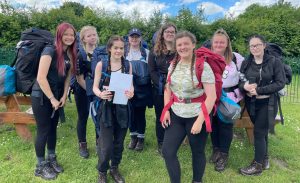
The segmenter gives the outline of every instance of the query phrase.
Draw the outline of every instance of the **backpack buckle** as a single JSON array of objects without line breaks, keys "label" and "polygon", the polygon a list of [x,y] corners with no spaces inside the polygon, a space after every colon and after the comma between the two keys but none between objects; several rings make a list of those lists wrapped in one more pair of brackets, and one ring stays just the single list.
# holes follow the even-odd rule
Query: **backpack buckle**
[{"label": "backpack buckle", "polygon": [[184,103],[187,104],[192,103],[192,99],[190,98],[186,98],[185,100],[184,98]]}]

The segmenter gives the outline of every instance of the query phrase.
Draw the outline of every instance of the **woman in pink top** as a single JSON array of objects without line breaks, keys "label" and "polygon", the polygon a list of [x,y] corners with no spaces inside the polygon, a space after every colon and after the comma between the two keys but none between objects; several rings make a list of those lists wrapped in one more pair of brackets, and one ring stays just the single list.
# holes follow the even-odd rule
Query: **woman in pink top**
[{"label": "woman in pink top", "polygon": [[[226,95],[234,101],[238,102],[243,98],[238,88],[239,78],[239,72],[241,64],[244,59],[240,54],[232,52],[231,44],[230,39],[226,31],[222,29],[218,29],[214,34],[212,38],[212,43],[211,50],[216,53],[224,57],[225,58],[226,66],[222,76],[223,85],[222,86],[223,90],[228,94]],[[212,128],[211,139],[213,147],[213,152],[210,159],[210,162],[215,164],[215,170],[220,172],[225,170],[226,164],[227,164],[228,156],[230,145],[232,141],[233,135],[233,123],[225,123],[220,120],[217,116],[214,116],[212,122]]]}]

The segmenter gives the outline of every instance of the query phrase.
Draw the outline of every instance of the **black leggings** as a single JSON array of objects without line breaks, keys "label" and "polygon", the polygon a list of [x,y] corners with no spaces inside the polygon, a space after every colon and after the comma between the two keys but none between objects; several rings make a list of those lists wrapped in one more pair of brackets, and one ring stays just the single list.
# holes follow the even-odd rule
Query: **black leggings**
[{"label": "black leggings", "polygon": [[[255,104],[255,115],[250,117],[251,120],[254,125],[254,141],[255,157],[255,161],[259,163],[262,163],[264,159],[268,154],[268,131],[269,127],[268,118],[268,108],[269,98],[265,98],[267,99],[256,99]],[[248,113],[250,113],[251,98],[246,96],[245,98],[245,102]]]},{"label": "black leggings", "polygon": [[101,172],[107,172],[107,170],[111,167],[118,167],[121,161],[124,148],[124,142],[127,131],[127,128],[121,128],[117,121],[115,116],[113,116],[112,122],[112,126],[110,127],[106,127],[102,121],[100,124],[100,138],[98,138],[98,143],[99,143],[97,151],[98,151],[98,164],[97,169]]},{"label": "black leggings", "polygon": [[77,125],[77,131],[78,141],[81,142],[86,142],[86,132],[87,122],[89,114],[89,109],[90,103],[87,96],[86,95],[86,91],[78,84],[75,89],[74,94],[76,105],[77,112],[78,116]]},{"label": "black leggings", "polygon": [[134,114],[134,118],[131,123],[130,126],[130,135],[137,135],[138,138],[144,138],[145,131],[146,125],[146,117],[145,119],[146,106],[142,106],[144,107],[133,107]]},{"label": "black leggings", "polygon": [[36,156],[39,157],[45,157],[45,149],[47,143],[47,149],[54,151],[55,151],[56,145],[57,123],[58,125],[59,114],[58,109],[55,113],[53,118],[51,118],[51,117],[53,110],[52,105],[50,102],[50,100],[43,95],[43,105],[41,105],[41,98],[39,97],[31,97],[33,113],[36,121],[37,133],[35,142],[35,146]]},{"label": "black leggings", "polygon": [[160,119],[161,114],[164,106],[164,97],[163,95],[159,95],[154,93],[153,98],[154,96],[154,104],[156,119],[156,131],[157,141],[159,144],[163,143],[165,130],[164,129],[161,124]]},{"label": "black leggings", "polygon": [[179,160],[178,162],[177,152],[180,146],[186,135],[188,136],[189,141],[192,153],[193,180],[201,183],[204,172],[206,164],[205,151],[205,147],[208,134],[205,127],[205,122],[203,123],[201,131],[199,134],[194,135],[190,133],[192,127],[197,117],[189,118],[182,118],[176,115],[171,111],[171,125],[166,129],[163,144],[162,151],[163,155],[170,178],[171,183],[180,183],[181,173]]},{"label": "black leggings", "polygon": [[212,141],[213,148],[218,148],[219,150],[220,151],[224,153],[228,153],[233,137],[233,124],[226,124],[220,121],[220,120],[217,116],[213,116],[212,125],[211,141]]}]

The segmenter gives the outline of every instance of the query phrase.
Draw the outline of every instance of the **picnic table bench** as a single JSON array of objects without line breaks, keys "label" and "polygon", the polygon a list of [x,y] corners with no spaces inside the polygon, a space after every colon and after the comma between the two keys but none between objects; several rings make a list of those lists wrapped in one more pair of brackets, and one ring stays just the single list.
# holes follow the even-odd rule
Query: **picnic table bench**
[{"label": "picnic table bench", "polygon": [[22,96],[18,94],[12,94],[14,95],[4,96],[0,97],[0,104],[4,104],[6,107],[6,111],[2,112],[0,110],[0,124],[7,123],[11,123],[15,125],[15,128],[17,133],[22,139],[27,140],[31,140],[32,138],[31,132],[29,130],[27,125],[30,124],[35,124],[35,120],[33,115],[22,111],[20,107],[20,105],[31,105],[31,100],[30,96]]}]

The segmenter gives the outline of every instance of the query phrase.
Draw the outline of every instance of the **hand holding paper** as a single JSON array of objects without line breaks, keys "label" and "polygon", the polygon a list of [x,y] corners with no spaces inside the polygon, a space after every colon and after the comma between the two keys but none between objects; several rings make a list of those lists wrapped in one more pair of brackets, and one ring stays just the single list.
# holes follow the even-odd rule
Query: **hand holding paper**
[{"label": "hand holding paper", "polygon": [[133,96],[133,92],[130,91],[130,89],[132,85],[132,75],[128,74],[120,73],[116,72],[112,72],[109,86],[109,90],[111,91],[115,91],[115,94],[113,102],[115,104],[121,104],[126,105],[128,101],[128,97],[130,98]]}]

